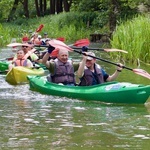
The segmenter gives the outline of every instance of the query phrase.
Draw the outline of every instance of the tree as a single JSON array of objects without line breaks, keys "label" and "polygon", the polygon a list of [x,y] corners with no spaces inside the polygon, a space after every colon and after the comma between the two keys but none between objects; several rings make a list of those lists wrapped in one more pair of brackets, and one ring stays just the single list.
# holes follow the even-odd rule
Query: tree
[{"label": "tree", "polygon": [[50,0],[50,14],[55,14],[55,0]]},{"label": "tree", "polygon": [[16,11],[18,4],[20,1],[21,0],[14,0],[13,6],[8,16],[8,21],[12,20],[14,17],[14,15]]},{"label": "tree", "polygon": [[117,16],[119,4],[118,0],[110,0],[110,5],[109,18],[109,24],[110,32],[113,32],[115,29],[117,20]]},{"label": "tree", "polygon": [[24,13],[26,18],[29,18],[29,13],[28,4],[28,0],[24,0],[23,6],[24,8]]},{"label": "tree", "polygon": [[71,3],[72,5],[72,0],[67,1],[69,0],[64,0],[64,11],[69,12],[70,11]]},{"label": "tree", "polygon": [[55,2],[56,6],[56,10],[57,14],[63,12],[63,8],[62,3],[63,5],[63,0],[56,0],[56,4]]}]

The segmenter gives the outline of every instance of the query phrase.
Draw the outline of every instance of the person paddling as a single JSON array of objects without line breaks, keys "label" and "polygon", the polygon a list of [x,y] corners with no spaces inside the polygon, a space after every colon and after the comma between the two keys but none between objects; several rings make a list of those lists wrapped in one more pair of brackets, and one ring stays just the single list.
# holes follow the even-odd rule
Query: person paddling
[{"label": "person paddling", "polygon": [[73,61],[68,59],[69,55],[68,51],[66,50],[61,49],[57,49],[58,51],[57,58],[54,60],[52,60],[48,61],[50,54],[52,54],[52,52],[53,52],[55,48],[51,46],[49,46],[48,51],[44,56],[42,60],[43,64],[48,68],[50,72],[50,76],[51,82],[58,83],[56,84],[60,83],[64,85],[72,86],[76,85],[75,80],[75,76],[74,72],[78,69],[79,65],[79,63],[71,62]]},{"label": "person paddling", "polygon": [[[88,55],[94,56],[96,55],[92,52],[85,52],[83,53],[87,54],[83,56],[83,58],[80,64],[79,68],[77,72],[77,75],[80,80],[79,86],[89,86],[99,84],[106,82],[115,80],[118,76],[121,71],[122,71],[122,67],[120,66],[124,66],[120,63],[119,64],[120,67],[117,67],[115,72],[113,73],[115,74],[110,75],[105,72],[101,67],[101,66],[96,63],[96,59],[88,56],[85,56]],[[84,51],[84,47],[81,49]]]}]

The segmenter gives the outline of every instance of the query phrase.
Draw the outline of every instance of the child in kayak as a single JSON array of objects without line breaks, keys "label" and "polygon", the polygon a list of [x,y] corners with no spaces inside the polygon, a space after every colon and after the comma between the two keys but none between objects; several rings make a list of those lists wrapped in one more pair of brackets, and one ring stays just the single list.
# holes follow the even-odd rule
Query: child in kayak
[{"label": "child in kayak", "polygon": [[12,68],[12,67],[17,66],[22,66],[29,67],[29,68],[33,67],[33,66],[32,62],[28,59],[25,59],[25,54],[23,50],[21,49],[20,48],[17,52],[17,58],[13,60],[11,64],[9,66],[9,70],[13,69]]}]

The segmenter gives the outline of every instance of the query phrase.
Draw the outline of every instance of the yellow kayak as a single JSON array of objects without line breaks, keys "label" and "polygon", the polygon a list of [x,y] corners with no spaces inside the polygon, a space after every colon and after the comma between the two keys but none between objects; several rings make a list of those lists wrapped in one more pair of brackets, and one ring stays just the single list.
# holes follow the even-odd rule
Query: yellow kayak
[{"label": "yellow kayak", "polygon": [[27,76],[28,75],[37,75],[41,76],[44,75],[45,72],[43,68],[35,69],[37,68],[29,68],[21,66],[15,66],[17,67],[13,67],[6,75],[6,79],[5,80],[9,83],[13,85],[21,84],[24,83],[28,83]]}]

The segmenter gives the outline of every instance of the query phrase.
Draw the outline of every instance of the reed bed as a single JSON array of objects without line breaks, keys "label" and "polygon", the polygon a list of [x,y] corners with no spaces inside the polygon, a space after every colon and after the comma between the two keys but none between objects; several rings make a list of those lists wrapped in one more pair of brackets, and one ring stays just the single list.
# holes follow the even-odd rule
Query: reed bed
[{"label": "reed bed", "polygon": [[[148,16],[138,16],[133,19],[123,23],[117,27],[115,33],[114,31],[113,37],[111,41],[111,46],[116,48],[123,49],[128,51],[128,54],[120,54],[120,58],[130,62],[135,63],[140,62],[137,60],[145,61],[143,62],[150,63],[150,17]],[[116,57],[114,56],[116,55],[112,54],[110,55]]]}]

